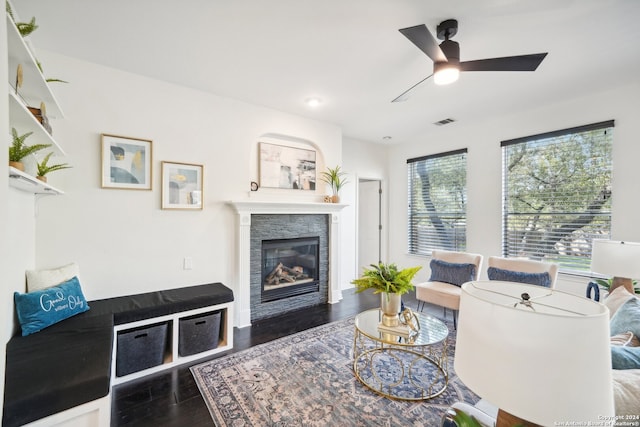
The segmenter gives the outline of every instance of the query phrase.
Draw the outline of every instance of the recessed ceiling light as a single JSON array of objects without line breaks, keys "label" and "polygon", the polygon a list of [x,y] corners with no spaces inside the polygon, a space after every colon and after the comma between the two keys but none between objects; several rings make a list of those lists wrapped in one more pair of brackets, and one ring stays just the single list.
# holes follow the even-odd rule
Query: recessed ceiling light
[{"label": "recessed ceiling light", "polygon": [[315,97],[311,97],[311,98],[306,99],[305,104],[306,102],[307,106],[314,108],[317,107],[322,104],[322,100],[319,98]]}]

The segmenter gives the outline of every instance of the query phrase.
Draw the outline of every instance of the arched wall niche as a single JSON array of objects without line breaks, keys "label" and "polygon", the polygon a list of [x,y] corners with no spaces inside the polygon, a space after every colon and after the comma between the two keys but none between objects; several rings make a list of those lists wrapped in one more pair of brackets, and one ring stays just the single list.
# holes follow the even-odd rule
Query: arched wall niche
[{"label": "arched wall niche", "polygon": [[[316,142],[302,138],[289,135],[274,133],[266,133],[259,136],[251,153],[252,177],[252,181],[258,183],[259,187],[258,191],[251,191],[249,195],[253,198],[261,198],[261,196],[265,196],[271,199],[277,198],[289,200],[302,200],[307,201],[320,202],[327,193],[326,184],[320,180],[320,172],[326,169],[326,165],[325,156],[322,149]],[[289,188],[277,188],[263,185],[261,181],[261,143],[271,144],[295,149],[310,150],[315,152],[315,180],[314,189],[310,190],[295,189]]]}]

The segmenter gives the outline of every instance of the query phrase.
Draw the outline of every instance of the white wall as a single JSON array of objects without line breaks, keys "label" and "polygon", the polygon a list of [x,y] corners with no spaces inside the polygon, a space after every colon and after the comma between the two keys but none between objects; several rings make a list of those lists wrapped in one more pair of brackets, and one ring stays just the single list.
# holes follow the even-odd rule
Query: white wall
[{"label": "white wall", "polygon": [[[88,299],[94,299],[218,281],[235,287],[234,267],[236,260],[235,214],[226,201],[247,199],[251,181],[258,181],[257,143],[264,134],[282,134],[317,144],[320,150],[318,168],[342,163],[342,134],[338,127],[127,73],[47,52],[38,52],[49,73],[71,83],[54,87],[65,114],[65,119],[54,123],[54,135],[66,151],[73,168],[51,174],[49,183],[67,192],[63,196],[43,198],[39,204],[36,232],[36,263],[38,268],[48,268],[74,261],[79,263],[82,286]],[[153,191],[100,189],[100,133],[106,133],[153,140]],[[160,164],[161,160],[204,164],[204,211],[160,210],[161,187]],[[251,195],[287,200],[308,200],[308,193],[292,190],[262,190]],[[193,270],[183,270],[183,257],[193,258]],[[323,189],[315,195],[321,200]]]},{"label": "white wall", "polygon": [[[380,144],[373,144],[353,139],[344,138],[342,157],[344,170],[349,173],[349,183],[346,188],[344,202],[350,205],[343,212],[343,224],[346,229],[358,230],[358,179],[373,179],[382,181],[383,189],[383,210],[382,214],[383,230],[382,243],[384,260],[386,253],[386,249],[388,245],[387,207],[387,146]],[[359,277],[361,271],[359,271],[357,254],[358,246],[356,233],[350,233],[343,238],[344,252],[348,257],[344,261],[350,268],[348,277],[343,274],[343,288],[354,287],[350,283],[354,278]]]},{"label": "white wall", "polygon": [[[603,93],[585,95],[583,98],[553,103],[544,108],[533,110],[480,123],[461,121],[439,128],[427,136],[390,148],[389,165],[390,198],[389,203],[391,232],[390,245],[390,258],[405,266],[421,264],[425,266],[418,276],[418,280],[425,280],[429,277],[428,259],[407,254],[406,228],[407,224],[406,206],[407,200],[406,175],[406,159],[468,147],[467,174],[468,205],[467,210],[467,251],[482,253],[486,257],[501,254],[501,156],[500,141],[613,119],[615,120],[613,152],[612,238],[640,242],[640,228],[637,220],[640,207],[640,188],[637,184],[640,153],[637,122],[640,115],[640,84]],[[587,279],[563,276],[559,277],[558,288],[584,295]]]},{"label": "white wall", "polygon": [[[0,344],[0,395],[4,396],[4,385],[6,353],[6,343],[12,334],[13,299],[6,297],[12,294],[13,288],[10,281],[3,279],[0,283],[0,291],[4,297],[0,303],[0,320],[2,324]],[[0,203],[0,271],[8,271],[11,267],[12,263],[9,257],[9,247],[10,227],[8,221],[8,203]],[[0,87],[0,99],[6,100],[0,103],[0,129],[2,129],[0,140],[5,141],[4,146],[8,144],[11,139],[8,124],[8,97],[7,86],[3,84]],[[7,200],[9,191],[7,174],[0,174],[0,200]],[[8,81],[7,61],[0,60],[0,82]],[[0,149],[0,164],[8,164],[8,152]],[[0,43],[0,58],[5,58],[7,54],[6,40]],[[6,34],[6,19],[2,19],[0,23],[0,34]],[[2,413],[4,398],[0,403],[0,413]]]}]

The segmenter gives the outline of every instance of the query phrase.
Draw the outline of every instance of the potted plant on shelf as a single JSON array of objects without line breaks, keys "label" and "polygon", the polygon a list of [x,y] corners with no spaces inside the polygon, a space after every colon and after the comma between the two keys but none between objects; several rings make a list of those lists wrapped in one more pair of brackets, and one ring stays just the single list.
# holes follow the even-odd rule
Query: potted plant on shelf
[{"label": "potted plant on shelf", "polygon": [[399,269],[395,263],[370,264],[370,268],[364,268],[363,273],[361,277],[350,282],[356,286],[356,293],[362,292],[368,289],[373,289],[373,294],[381,294],[381,309],[383,313],[383,324],[390,326],[398,326],[398,314],[401,308],[401,295],[402,295],[414,289],[412,281],[417,272],[423,267],[419,266],[402,269]]},{"label": "potted plant on shelf", "polygon": [[25,144],[25,140],[34,132],[29,132],[19,136],[16,129],[12,127],[12,144],[9,148],[9,165],[21,171],[24,171],[24,165],[22,161],[25,157],[38,151],[52,146],[49,144],[36,144],[29,146]]},{"label": "potted plant on shelf", "polygon": [[345,176],[347,174],[341,170],[339,165],[334,168],[327,168],[327,171],[321,172],[321,180],[325,182],[331,186],[332,190],[332,203],[339,203],[339,192],[342,187],[348,182]]},{"label": "potted plant on shelf", "polygon": [[35,17],[30,18],[32,19],[28,23],[22,22],[16,22],[10,5],[8,1],[6,1],[6,12],[11,19],[15,24],[18,30],[22,37],[26,37],[38,28],[35,22]]},{"label": "potted plant on shelf", "polygon": [[48,165],[48,161],[53,154],[53,152],[50,152],[44,157],[42,161],[37,163],[37,176],[36,178],[44,182],[47,182],[46,174],[58,170],[69,168],[72,167],[65,163],[64,164]]}]

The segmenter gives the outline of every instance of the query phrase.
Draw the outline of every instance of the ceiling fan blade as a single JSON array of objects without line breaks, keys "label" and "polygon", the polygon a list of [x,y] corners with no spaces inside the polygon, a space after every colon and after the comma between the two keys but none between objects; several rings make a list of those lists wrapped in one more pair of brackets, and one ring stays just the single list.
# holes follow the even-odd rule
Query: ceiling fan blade
[{"label": "ceiling fan blade", "polygon": [[540,54],[535,54],[486,59],[460,62],[460,71],[535,71],[544,58],[546,57],[547,53],[538,53]]},{"label": "ceiling fan blade", "polygon": [[431,77],[433,74],[428,76],[411,87],[404,92],[400,95],[391,101],[392,102],[402,102],[407,100],[411,95],[415,88],[416,88],[422,83]]},{"label": "ceiling fan blade", "polygon": [[425,24],[414,26],[398,30],[413,43],[417,47],[421,50],[430,58],[434,61],[441,62],[448,61],[445,55],[441,50],[437,41],[429,31]]}]

